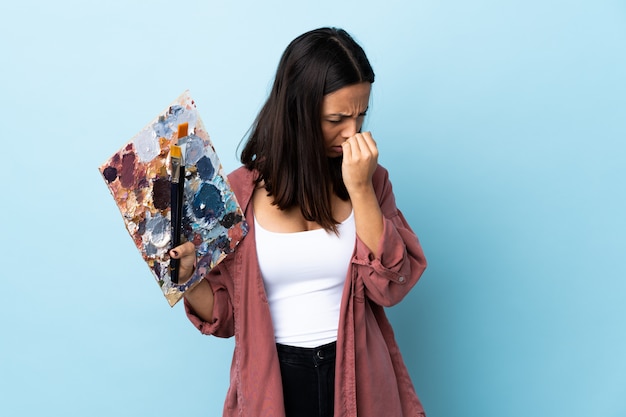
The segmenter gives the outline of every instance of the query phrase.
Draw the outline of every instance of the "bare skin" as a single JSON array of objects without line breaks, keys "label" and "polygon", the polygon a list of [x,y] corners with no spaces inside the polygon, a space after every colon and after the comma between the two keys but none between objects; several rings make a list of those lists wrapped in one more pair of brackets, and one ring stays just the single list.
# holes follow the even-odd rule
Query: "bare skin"
[{"label": "bare skin", "polygon": [[[370,83],[365,82],[344,87],[324,97],[322,107],[322,129],[328,157],[343,155],[342,170],[343,179],[350,198],[349,201],[344,201],[335,196],[332,201],[333,218],[344,221],[353,210],[357,236],[377,258],[379,254],[379,245],[383,231],[383,217],[372,184],[372,176],[377,166],[378,150],[375,142],[370,132],[359,133],[368,106],[371,87]],[[274,232],[291,233],[322,228],[319,224],[305,220],[299,208],[281,210],[272,204],[272,198],[268,196],[264,188],[260,187],[253,192],[252,200],[256,219],[265,228]],[[199,284],[185,293],[185,298],[199,317],[209,322],[213,322],[213,292],[207,280],[202,280]],[[170,256],[181,260],[179,274],[181,282],[188,280],[194,270],[195,258],[195,249],[193,243],[188,242],[170,251]]]}]

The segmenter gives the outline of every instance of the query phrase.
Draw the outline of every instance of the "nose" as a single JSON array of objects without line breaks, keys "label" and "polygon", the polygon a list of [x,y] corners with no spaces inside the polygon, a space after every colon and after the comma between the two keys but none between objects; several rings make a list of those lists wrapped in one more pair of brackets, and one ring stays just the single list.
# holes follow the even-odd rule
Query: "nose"
[{"label": "nose", "polygon": [[356,118],[351,118],[347,120],[346,119],[345,125],[341,133],[343,138],[347,139],[355,135],[360,129],[360,123],[358,119]]}]

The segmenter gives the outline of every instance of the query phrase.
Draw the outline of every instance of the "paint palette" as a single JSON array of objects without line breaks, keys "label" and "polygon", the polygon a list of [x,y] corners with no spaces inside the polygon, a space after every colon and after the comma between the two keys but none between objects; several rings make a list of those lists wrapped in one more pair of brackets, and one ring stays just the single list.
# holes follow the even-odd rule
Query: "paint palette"
[{"label": "paint palette", "polygon": [[[171,229],[170,190],[171,184],[170,145],[175,144],[181,146],[185,163],[185,176],[182,226],[184,238],[194,243],[198,259],[197,270],[206,271],[215,266],[231,253],[247,233],[248,226],[216,153],[190,94],[186,91],[109,159],[99,169],[122,215],[126,228],[161,289],[170,306],[174,306],[182,297],[185,291],[194,286],[204,274],[196,274],[185,284],[173,284],[169,274],[169,250],[171,246]],[[178,139],[178,125],[188,123],[188,135]]]}]

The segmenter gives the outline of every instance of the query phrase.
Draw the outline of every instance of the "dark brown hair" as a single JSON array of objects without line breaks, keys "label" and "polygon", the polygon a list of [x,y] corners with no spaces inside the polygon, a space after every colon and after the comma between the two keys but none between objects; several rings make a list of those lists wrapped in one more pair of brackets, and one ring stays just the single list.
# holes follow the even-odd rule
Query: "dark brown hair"
[{"label": "dark brown hair", "polygon": [[300,35],[289,44],[281,57],[272,89],[267,100],[253,124],[249,138],[241,154],[241,161],[246,167],[259,171],[258,183],[263,181],[268,194],[273,197],[273,203],[283,210],[299,206],[306,221],[314,221],[327,230],[336,231],[337,221],[332,217],[331,196],[333,192],[345,201],[349,197],[341,176],[341,158],[330,158],[326,156],[321,125],[323,96],[347,86],[363,82],[374,83],[374,72],[363,50],[345,30],[333,28],[321,28]]}]

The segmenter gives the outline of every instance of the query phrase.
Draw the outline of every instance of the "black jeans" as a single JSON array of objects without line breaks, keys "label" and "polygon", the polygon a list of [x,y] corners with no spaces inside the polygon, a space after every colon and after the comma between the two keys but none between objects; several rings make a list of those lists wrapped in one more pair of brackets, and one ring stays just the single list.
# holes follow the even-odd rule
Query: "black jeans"
[{"label": "black jeans", "polygon": [[302,348],[277,344],[277,348],[281,371],[286,417],[333,417],[336,343],[334,342],[315,348]]}]

